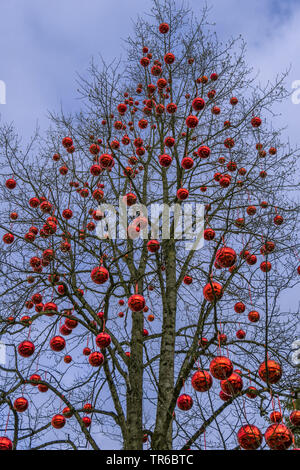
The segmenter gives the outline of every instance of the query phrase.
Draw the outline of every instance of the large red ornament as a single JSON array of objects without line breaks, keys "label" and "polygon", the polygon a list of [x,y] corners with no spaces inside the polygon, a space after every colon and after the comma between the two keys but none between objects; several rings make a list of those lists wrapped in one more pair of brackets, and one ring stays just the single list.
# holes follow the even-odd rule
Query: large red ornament
[{"label": "large red ornament", "polygon": [[222,298],[223,294],[223,289],[222,285],[216,282],[207,283],[203,290],[203,294],[206,300],[210,301],[208,302],[213,302],[214,300],[218,300]]},{"label": "large red ornament", "polygon": [[105,268],[101,266],[100,267],[96,267],[92,270],[91,274],[91,278],[94,283],[99,284],[99,285],[104,283],[108,280],[109,276],[109,273],[106,268]]},{"label": "large red ornament", "polygon": [[172,161],[172,157],[170,155],[166,154],[161,154],[159,158],[159,164],[164,168],[168,168],[170,165]]},{"label": "large red ornament", "polygon": [[52,426],[56,429],[60,429],[63,428],[66,422],[66,418],[62,415],[60,414],[58,414],[54,416],[51,421]]},{"label": "large red ornament", "polygon": [[221,390],[228,395],[233,396],[240,392],[241,391],[243,387],[243,383],[242,379],[238,373],[233,372],[226,380],[222,380],[220,386],[221,384]]},{"label": "large red ornament", "polygon": [[239,444],[243,449],[248,450],[255,450],[259,448],[262,442],[262,435],[260,431],[256,426],[252,425],[243,425],[238,432],[237,436]]},{"label": "large red ornament", "polygon": [[187,411],[191,409],[193,405],[193,400],[191,396],[187,394],[183,394],[179,396],[177,400],[177,404],[178,408],[184,411]]},{"label": "large red ornament", "polygon": [[64,338],[60,336],[54,336],[50,341],[50,346],[53,351],[58,352],[62,351],[65,347],[66,343]]},{"label": "large red ornament", "polygon": [[210,371],[213,377],[219,380],[224,380],[229,377],[230,377],[233,372],[233,365],[230,359],[224,356],[217,356],[211,361],[210,366]]},{"label": "large red ornament", "polygon": [[268,371],[268,379],[269,383],[273,384],[277,383],[280,379],[282,374],[282,372],[280,364],[273,360],[268,360],[267,363],[267,368],[265,362],[262,363],[259,368],[259,375],[261,379],[265,382],[267,382],[267,369]]},{"label": "large red ornament", "polygon": [[145,306],[145,299],[142,295],[138,294],[133,294],[128,300],[128,307],[134,312],[140,312]]},{"label": "large red ornament", "polygon": [[200,97],[196,97],[192,102],[192,107],[195,111],[199,111],[203,109],[205,106],[205,101]]},{"label": "large red ornament", "polygon": [[211,388],[212,384],[212,378],[208,371],[202,370],[204,371],[198,370],[200,371],[195,372],[193,376],[192,377],[191,383],[194,389],[199,392],[205,392],[207,391]]},{"label": "large red ornament", "polygon": [[197,152],[200,158],[207,158],[209,157],[211,152],[209,147],[207,146],[202,146],[200,147],[199,147]]},{"label": "large red ornament", "polygon": [[34,353],[35,349],[35,347],[33,343],[27,340],[25,340],[19,344],[18,349],[19,354],[23,357],[29,357]]},{"label": "large red ornament", "polygon": [[15,188],[16,186],[16,181],[12,178],[10,179],[8,179],[5,184],[7,188],[11,190]]},{"label": "large red ornament", "polygon": [[220,249],[219,249],[216,254],[216,260],[219,266],[223,268],[228,268],[234,265],[236,261],[237,256],[235,251],[232,248],[228,247],[224,247]]},{"label": "large red ornament", "polygon": [[14,409],[19,412],[23,412],[27,410],[28,406],[28,400],[24,397],[18,397],[14,402]]},{"label": "large red ornament", "polygon": [[168,24],[166,23],[161,23],[159,26],[159,31],[161,34],[165,34],[168,33],[169,29],[170,29]]},{"label": "large red ornament", "polygon": [[268,446],[273,450],[287,450],[291,445],[293,440],[293,436],[291,432],[284,424],[276,424],[269,426],[265,433],[265,439]]},{"label": "large red ornament", "polygon": [[277,411],[273,411],[270,415],[270,419],[272,423],[280,423],[282,420],[282,413],[281,413]]},{"label": "large red ornament", "polygon": [[258,117],[254,117],[251,119],[251,123],[254,128],[256,128],[260,127],[260,126],[262,122],[260,118]]},{"label": "large red ornament", "polygon": [[187,127],[192,129],[196,127],[197,127],[199,121],[197,117],[198,116],[191,115],[187,117],[186,122]]},{"label": "large red ornament", "polygon": [[177,194],[177,198],[181,201],[185,200],[187,199],[189,195],[189,191],[185,188],[180,188],[179,190],[178,188]]}]

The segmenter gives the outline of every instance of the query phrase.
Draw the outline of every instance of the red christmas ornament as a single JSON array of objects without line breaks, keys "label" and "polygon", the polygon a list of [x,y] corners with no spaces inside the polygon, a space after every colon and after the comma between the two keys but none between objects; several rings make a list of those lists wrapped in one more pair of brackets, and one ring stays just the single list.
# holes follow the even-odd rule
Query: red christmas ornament
[{"label": "red christmas ornament", "polygon": [[177,405],[180,410],[187,411],[191,409],[193,405],[193,400],[191,396],[187,394],[183,394],[179,396],[177,400]]},{"label": "red christmas ornament", "polygon": [[215,236],[215,231],[213,229],[209,228],[208,228],[204,230],[204,239],[208,241],[213,240]]},{"label": "red christmas ornament", "polygon": [[194,389],[199,392],[205,392],[209,390],[211,388],[212,384],[212,376],[208,373],[210,372],[198,370],[200,371],[195,372],[193,376],[192,377],[191,383]]},{"label": "red christmas ornament", "polygon": [[93,282],[99,285],[104,283],[108,280],[109,276],[109,273],[106,268],[102,267],[96,267],[92,270],[91,274],[91,278]]},{"label": "red christmas ornament", "polygon": [[287,450],[291,445],[293,440],[293,436],[290,430],[283,424],[276,424],[269,426],[265,433],[265,439],[267,444],[270,449],[275,450]]},{"label": "red christmas ornament", "polygon": [[8,179],[5,184],[7,188],[11,190],[15,188],[16,186],[16,181],[12,178],[10,179]]},{"label": "red christmas ornament", "polygon": [[192,168],[194,164],[194,160],[190,157],[187,156],[182,159],[181,164],[182,168],[188,170]]},{"label": "red christmas ornament", "polygon": [[236,261],[237,255],[236,257],[236,253],[232,248],[226,247],[222,247],[224,248],[219,249],[216,254],[216,260],[219,266],[223,268],[228,268],[234,265]]},{"label": "red christmas ornament", "polygon": [[27,340],[25,340],[19,344],[18,349],[19,354],[23,357],[29,357],[34,353],[35,349],[35,347],[33,343]]},{"label": "red christmas ornament", "polygon": [[246,335],[246,332],[243,330],[241,329],[236,332],[236,337],[239,339],[244,339]]},{"label": "red christmas ornament", "polygon": [[[41,378],[38,374],[34,374],[30,377],[30,381],[35,382],[37,382],[41,380]],[[39,385],[37,383],[32,383],[31,385],[35,386]]]},{"label": "red christmas ornament", "polygon": [[161,23],[159,26],[159,31],[161,34],[165,34],[168,33],[169,29],[170,29],[168,24],[166,23]]},{"label": "red christmas ornament", "polygon": [[64,416],[60,414],[58,414],[54,416],[51,421],[52,426],[56,429],[60,429],[63,428],[66,422],[66,420]]},{"label": "red christmas ornament", "polygon": [[82,419],[83,423],[85,427],[89,427],[91,424],[91,418],[87,416],[84,416]]},{"label": "red christmas ornament", "polygon": [[186,125],[188,128],[195,129],[193,128],[197,127],[199,121],[197,117],[198,116],[191,115],[187,117],[186,121]]},{"label": "red christmas ornament", "polygon": [[147,244],[147,248],[149,252],[153,253],[157,252],[160,248],[160,243],[156,240],[149,240]]},{"label": "red christmas ornament", "polygon": [[221,386],[222,391],[228,395],[233,396],[235,395],[242,390],[243,387],[243,383],[242,379],[238,373],[233,372],[226,380],[222,380],[220,384]]},{"label": "red christmas ornament", "polygon": [[145,306],[145,299],[142,295],[138,294],[133,294],[128,300],[128,306],[132,312],[139,312],[143,310]]},{"label": "red christmas ornament", "polygon": [[258,117],[253,117],[251,120],[251,125],[255,128],[261,127],[260,126],[262,122],[260,118]]},{"label": "red christmas ornament", "polygon": [[199,111],[203,109],[204,109],[205,105],[205,101],[200,97],[196,97],[192,102],[192,107],[195,111]]},{"label": "red christmas ornament", "polygon": [[66,343],[64,338],[60,336],[54,336],[50,341],[50,346],[53,351],[58,352],[62,351],[65,347]]},{"label": "red christmas ornament", "polygon": [[300,426],[300,410],[295,410],[290,414],[289,419],[292,425],[298,427]]},{"label": "red christmas ornament", "polygon": [[172,157],[170,155],[166,154],[161,154],[159,158],[159,164],[164,168],[168,168],[170,165],[172,161]]},{"label": "red christmas ornament", "polygon": [[267,370],[268,372],[268,379],[269,383],[273,384],[277,383],[280,379],[282,375],[282,370],[280,364],[273,360],[268,360],[267,362],[267,366],[266,368],[266,363],[264,361],[260,366],[258,372],[261,379],[265,382],[267,382]]},{"label": "red christmas ornament", "polygon": [[104,349],[108,347],[109,346],[111,342],[111,338],[109,334],[107,333],[103,332],[99,334],[98,334],[95,341],[96,341],[97,346],[102,349]]},{"label": "red christmas ornament", "polygon": [[89,362],[91,366],[95,367],[99,367],[104,361],[104,357],[101,353],[96,351],[96,352],[91,353],[89,356]]},{"label": "red christmas ornament", "polygon": [[262,442],[262,435],[260,431],[256,426],[247,424],[247,425],[242,426],[238,432],[237,437],[239,444],[243,449],[248,450],[255,450],[259,448]]},{"label": "red christmas ornament", "polygon": [[0,437],[0,451],[5,450],[12,450],[12,441],[8,438],[4,436]]},{"label": "red christmas ornament", "polygon": [[256,311],[251,311],[250,313],[249,311],[248,317],[249,321],[254,322],[254,323],[259,321],[260,317],[259,313]]},{"label": "red christmas ornament", "polygon": [[28,406],[28,400],[24,397],[18,397],[14,402],[14,409],[18,412],[23,412],[27,410]]},{"label": "red christmas ornament", "polygon": [[179,190],[178,188],[177,194],[177,198],[181,201],[182,201],[187,199],[189,195],[189,191],[188,190],[184,188],[180,188]]},{"label": "red christmas ornament", "polygon": [[270,415],[270,419],[272,422],[273,423],[280,423],[282,420],[282,415],[281,413],[277,411],[273,411]]},{"label": "red christmas ornament", "polygon": [[247,390],[246,395],[248,398],[253,399],[257,397],[258,393],[257,389],[255,387],[251,386],[249,386]]},{"label": "red christmas ornament", "polygon": [[271,263],[269,261],[265,261],[261,263],[260,266],[261,271],[263,271],[265,273],[270,271],[272,267]]},{"label": "red christmas ornament", "polygon": [[229,377],[230,377],[233,371],[233,365],[229,358],[228,358],[224,356],[217,356],[211,361],[210,366],[210,371],[213,377],[219,380],[224,380]]},{"label": "red christmas ornament", "polygon": [[192,277],[187,275],[188,276],[185,276],[183,280],[184,284],[189,285],[193,282],[193,278]]},{"label": "red christmas ornament", "polygon": [[203,294],[206,300],[210,302],[221,299],[223,295],[223,287],[217,282],[207,283],[203,290]]},{"label": "red christmas ornament", "polygon": [[203,158],[207,158],[209,157],[211,152],[209,147],[207,146],[202,146],[198,148],[197,154],[198,154],[200,158],[205,159]]},{"label": "red christmas ornament", "polygon": [[136,195],[132,193],[127,193],[129,194],[126,194],[123,198],[124,203],[128,206],[130,207],[131,206],[135,204],[137,199]]},{"label": "red christmas ornament", "polygon": [[235,312],[240,314],[244,312],[246,307],[245,308],[245,304],[242,302],[237,302],[234,307]]}]

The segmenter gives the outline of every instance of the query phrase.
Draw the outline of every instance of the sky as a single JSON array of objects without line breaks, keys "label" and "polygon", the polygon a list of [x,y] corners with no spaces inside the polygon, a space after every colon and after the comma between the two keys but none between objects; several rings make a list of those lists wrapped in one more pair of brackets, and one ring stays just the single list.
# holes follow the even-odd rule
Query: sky
[{"label": "sky", "polygon": [[[27,138],[32,134],[37,121],[43,129],[47,127],[47,111],[58,110],[61,103],[66,111],[78,110],[80,105],[76,91],[76,73],[84,74],[92,57],[96,57],[100,54],[108,61],[121,55],[124,51],[121,39],[132,33],[132,20],[137,14],[148,10],[152,2],[148,0],[142,2],[135,0],[84,0],[8,0],[0,0],[0,80],[6,84],[6,104],[0,104],[0,111],[2,122],[15,122],[19,134]],[[292,67],[286,86],[292,91],[292,83],[300,78],[300,66],[298,46],[300,15],[300,0],[231,0],[209,0],[207,4],[211,7],[209,19],[216,24],[216,31],[222,40],[241,34],[248,44],[247,53],[248,64],[260,71],[260,80],[264,82],[275,77],[278,72]],[[297,144],[300,107],[289,99],[277,110],[283,114],[278,123],[288,127],[287,132],[292,144]],[[196,14],[201,11],[202,0],[189,0],[189,4]]]}]

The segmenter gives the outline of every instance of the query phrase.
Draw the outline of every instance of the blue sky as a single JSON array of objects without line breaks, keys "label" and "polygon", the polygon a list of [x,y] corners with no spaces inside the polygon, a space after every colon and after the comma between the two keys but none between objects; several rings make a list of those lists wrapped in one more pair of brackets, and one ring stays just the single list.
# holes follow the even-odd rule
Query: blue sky
[{"label": "blue sky", "polygon": [[[123,48],[121,40],[131,33],[131,19],[150,8],[151,0],[141,2],[136,0],[87,0],[83,2],[79,0],[2,0],[0,6],[0,79],[6,83],[6,105],[0,105],[1,121],[14,121],[20,134],[27,137],[32,133],[37,121],[45,128],[47,111],[58,109],[61,102],[66,110],[78,109],[79,105],[76,96],[76,72],[83,73],[87,68],[90,58],[100,53],[108,60],[121,55]],[[292,65],[292,70],[287,85],[291,89],[292,82],[300,78],[300,70],[298,40],[298,31],[300,20],[300,0],[251,0],[210,0],[210,20],[216,23],[216,29],[221,39],[242,34],[248,44],[248,62],[260,71],[262,82],[274,77],[277,72]],[[293,143],[297,142],[300,107],[289,100],[278,110],[283,113],[279,123],[288,125],[288,132]],[[189,4],[197,15],[203,2],[198,0],[190,0]]]}]

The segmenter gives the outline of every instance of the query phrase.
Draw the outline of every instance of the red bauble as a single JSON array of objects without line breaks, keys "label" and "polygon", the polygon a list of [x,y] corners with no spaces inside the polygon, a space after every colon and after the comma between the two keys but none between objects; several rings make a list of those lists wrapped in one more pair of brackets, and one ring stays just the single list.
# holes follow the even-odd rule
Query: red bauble
[{"label": "red bauble", "polygon": [[53,302],[46,302],[43,307],[43,311],[47,316],[51,316],[55,315],[56,312],[57,314],[57,305]]},{"label": "red bauble", "polygon": [[282,224],[284,220],[282,216],[278,215],[277,214],[274,218],[274,224],[279,226],[280,225]]},{"label": "red bauble", "polygon": [[210,371],[213,377],[219,380],[224,380],[229,377],[230,377],[233,372],[233,365],[230,359],[224,356],[217,356],[211,361],[210,366]]},{"label": "red bauble", "polygon": [[200,371],[195,372],[193,376],[192,375],[191,383],[194,389],[199,392],[205,392],[209,390],[211,388],[212,384],[212,378],[208,371],[202,370],[204,371],[198,370]]},{"label": "red bauble", "polygon": [[246,332],[244,330],[240,329],[236,332],[236,337],[239,339],[244,339],[246,335]]},{"label": "red bauble", "polygon": [[66,343],[64,338],[60,336],[54,336],[50,341],[50,346],[53,351],[58,352],[62,351],[65,347]]},{"label": "red bauble", "polygon": [[205,159],[203,158],[207,158],[209,157],[211,152],[209,147],[207,146],[202,146],[200,147],[199,147],[197,152],[200,158]]},{"label": "red bauble", "polygon": [[33,343],[27,340],[25,340],[19,344],[18,349],[19,354],[23,357],[29,357],[34,353],[35,349],[35,347]]},{"label": "red bauble", "polygon": [[245,311],[245,307],[246,308],[244,303],[242,302],[237,302],[234,307],[235,312],[238,313],[242,313]]},{"label": "red bauble", "polygon": [[7,188],[11,190],[15,188],[16,186],[16,181],[12,178],[10,179],[8,179],[5,184]]},{"label": "red bauble", "polygon": [[[34,374],[30,377],[30,381],[35,382],[37,382],[41,380],[41,378],[38,374]],[[33,383],[30,385],[37,386],[37,383]]]},{"label": "red bauble", "polygon": [[7,234],[4,234],[2,239],[5,244],[9,244],[13,243],[14,239],[14,235],[10,233],[5,233]]},{"label": "red bauble", "polygon": [[0,437],[0,451],[5,450],[12,450],[12,441],[8,438],[4,436]]},{"label": "red bauble", "polygon": [[266,363],[264,362],[260,365],[259,370],[258,372],[261,379],[265,382],[267,382],[267,369],[268,371],[268,379],[269,383],[273,384],[277,383],[280,379],[282,375],[282,370],[280,364],[273,360],[268,360],[267,362],[267,366],[266,368]]},{"label": "red bauble", "polygon": [[99,162],[102,168],[108,169],[113,167],[114,165],[114,160],[112,156],[113,155],[107,154],[102,154],[99,159]]},{"label": "red bauble", "polygon": [[203,109],[205,106],[205,101],[200,97],[196,97],[192,102],[192,107],[195,111],[199,111]]},{"label": "red bauble", "polygon": [[237,437],[239,444],[243,449],[248,450],[255,450],[259,448],[262,442],[262,435],[260,431],[256,426],[247,424],[247,425],[242,426],[238,432]]},{"label": "red bauble", "polygon": [[254,322],[252,323],[258,322],[260,318],[260,314],[256,311],[251,311],[250,313],[249,311],[248,317],[249,321]]},{"label": "red bauble", "polygon": [[159,26],[159,31],[161,34],[165,34],[168,33],[168,32],[170,28],[168,24],[166,23],[161,23]]},{"label": "red bauble", "polygon": [[72,357],[69,355],[65,355],[64,357],[64,361],[67,365],[68,364],[72,362]]},{"label": "red bauble", "polygon": [[249,386],[247,390],[246,395],[248,398],[253,399],[257,397],[258,393],[257,389],[255,387],[251,386]]},{"label": "red bauble", "polygon": [[62,413],[64,417],[69,418],[73,415],[73,413],[69,407],[66,407],[64,408]]},{"label": "red bauble", "polygon": [[72,332],[73,331],[69,328],[68,328],[66,324],[62,324],[60,328],[59,329],[60,333],[65,336],[67,336],[71,334]]},{"label": "red bauble", "polygon": [[128,207],[129,205],[129,207],[135,204],[137,199],[136,195],[130,192],[131,193],[126,194],[123,198],[123,202],[125,202]]},{"label": "red bauble", "polygon": [[91,354],[91,351],[89,347],[85,347],[83,350],[83,355],[88,356]]},{"label": "red bauble", "polygon": [[102,349],[104,349],[108,347],[109,346],[111,342],[111,338],[109,334],[107,333],[103,332],[99,334],[98,334],[95,341],[96,341],[97,346]]},{"label": "red bauble", "polygon": [[28,400],[24,397],[18,397],[14,402],[14,409],[18,412],[23,412],[27,410],[28,406]]},{"label": "red bauble", "polygon": [[46,393],[48,390],[48,386],[45,384],[39,384],[38,386],[38,390],[42,393]]},{"label": "red bauble", "polygon": [[192,168],[194,164],[194,160],[190,157],[187,156],[182,159],[181,164],[182,168],[188,170]]},{"label": "red bauble", "polygon": [[153,253],[157,252],[160,248],[160,243],[156,240],[153,239],[153,240],[148,241],[147,246],[148,251],[152,253]]},{"label": "red bauble", "polygon": [[187,199],[189,195],[189,191],[188,190],[184,188],[180,188],[179,190],[178,188],[177,194],[177,198],[181,201],[182,201]]},{"label": "red bauble", "polygon": [[138,294],[133,294],[128,300],[128,307],[134,312],[139,312],[144,309],[145,305],[145,299],[142,295]]},{"label": "red bauble", "polygon": [[220,249],[219,249],[216,254],[216,260],[219,266],[223,268],[228,268],[234,265],[236,261],[237,255],[236,257],[236,253],[232,248],[228,247],[224,247]]},{"label": "red bauble", "polygon": [[215,236],[215,231],[213,229],[209,228],[208,228],[204,230],[204,239],[208,241],[213,240]]},{"label": "red bauble", "polygon": [[96,267],[92,270],[91,274],[91,278],[94,283],[99,284],[99,285],[104,283],[108,280],[109,276],[109,273],[106,268],[105,268],[101,266],[100,267]]},{"label": "red bauble", "polygon": [[192,129],[196,127],[197,127],[199,121],[197,117],[198,116],[191,115],[187,117],[186,122],[187,127]]},{"label": "red bauble", "polygon": [[85,427],[89,427],[91,424],[91,418],[87,416],[84,416],[82,419],[83,423]]},{"label": "red bauble", "polygon": [[268,446],[273,450],[287,450],[291,445],[293,441],[293,436],[290,430],[283,424],[276,424],[269,426],[265,433],[265,439]]},{"label": "red bauble", "polygon": [[223,289],[222,285],[216,282],[207,283],[203,290],[203,294],[206,300],[210,302],[221,299],[223,295]]},{"label": "red bauble", "polygon": [[51,421],[52,426],[56,429],[60,429],[63,428],[66,422],[66,420],[64,416],[60,414],[58,414],[54,416]]},{"label": "red bauble", "polygon": [[185,283],[183,284],[189,285],[193,282],[193,278],[191,276],[187,275],[188,276],[184,276],[183,282]]},{"label": "red bauble", "polygon": [[272,423],[280,423],[282,420],[282,415],[281,413],[277,411],[273,411],[270,415],[270,419]]},{"label": "red bauble", "polygon": [[230,400],[232,398],[231,396],[226,394],[221,390],[219,393],[219,396],[221,400],[225,401],[225,402]]},{"label": "red bauble", "polygon": [[260,264],[260,269],[265,273],[270,271],[272,267],[271,263],[269,261],[265,261]]},{"label": "red bauble", "polygon": [[193,400],[191,396],[187,394],[183,394],[179,396],[177,400],[177,405],[180,410],[187,411],[191,409],[193,405]]},{"label": "red bauble", "polygon": [[258,117],[254,117],[251,119],[251,123],[254,128],[256,128],[260,127],[260,126],[262,122],[260,118]]},{"label": "red bauble", "polygon": [[175,59],[175,57],[173,53],[167,53],[166,55],[165,53],[164,59],[165,63],[169,65],[173,63],[174,63]]},{"label": "red bauble", "polygon": [[168,168],[170,165],[172,161],[172,157],[170,155],[166,154],[161,154],[159,158],[159,164],[164,168]]},{"label": "red bauble", "polygon": [[90,365],[94,367],[98,367],[104,362],[104,358],[103,354],[100,353],[96,351],[96,352],[91,353],[89,356],[89,361]]},{"label": "red bauble", "polygon": [[220,384],[222,389],[224,393],[228,395],[233,396],[240,392],[241,391],[243,387],[243,383],[242,379],[238,373],[233,372],[226,380],[222,380]]},{"label": "red bauble", "polygon": [[300,426],[300,410],[295,410],[290,414],[289,419],[292,425],[298,427]]}]

